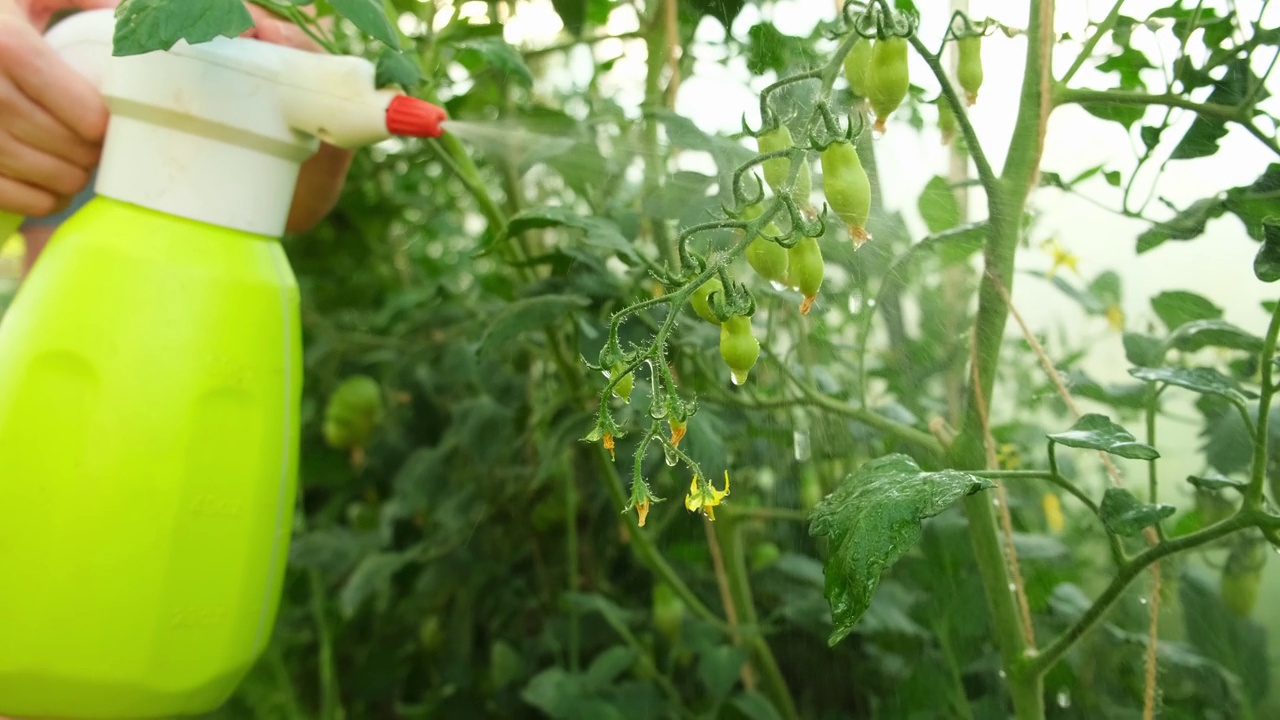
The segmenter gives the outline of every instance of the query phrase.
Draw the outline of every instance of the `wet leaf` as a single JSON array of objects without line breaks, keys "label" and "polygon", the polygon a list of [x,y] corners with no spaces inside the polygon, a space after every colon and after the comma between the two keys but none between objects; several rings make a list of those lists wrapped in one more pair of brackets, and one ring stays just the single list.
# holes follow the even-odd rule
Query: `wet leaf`
[{"label": "wet leaf", "polygon": [[1217,395],[1242,405],[1247,398],[1257,397],[1254,393],[1243,389],[1234,381],[1211,368],[1136,367],[1129,370],[1130,375],[1136,378],[1153,382],[1161,382],[1204,394]]},{"label": "wet leaf", "polygon": [[1187,482],[1200,489],[1214,491],[1228,488],[1242,491],[1247,488],[1247,484],[1243,482],[1231,479],[1219,473],[1213,473],[1205,475],[1191,475],[1186,478]]},{"label": "wet leaf", "polygon": [[1262,245],[1255,257],[1253,268],[1256,277],[1263,282],[1272,283],[1280,279],[1280,216],[1269,217],[1263,221],[1263,238]]},{"label": "wet leaf", "polygon": [[1208,347],[1215,347],[1233,349],[1256,353],[1262,351],[1263,339],[1222,320],[1197,320],[1185,324],[1177,329],[1170,338],[1170,345],[1175,349],[1186,352],[1193,352]]},{"label": "wet leaf", "polygon": [[1137,535],[1144,529],[1157,524],[1164,519],[1173,515],[1176,511],[1175,507],[1163,504],[1144,504],[1127,489],[1116,487],[1109,487],[1106,491],[1099,509],[1099,516],[1110,531],[1118,535],[1127,536]]},{"label": "wet leaf", "polygon": [[408,54],[385,47],[378,57],[376,65],[376,85],[381,88],[390,85],[398,85],[411,91],[420,84],[423,78],[419,66]]},{"label": "wet leaf", "polygon": [[961,498],[993,486],[992,481],[959,471],[924,472],[907,455],[891,454],[869,462],[847,477],[838,488],[819,503],[811,513],[810,536],[829,538],[830,553],[825,566],[825,594],[831,609],[834,627],[828,641],[832,647],[850,633],[870,604],[882,574],[920,539],[922,521],[941,512]]},{"label": "wet leaf", "polygon": [[1140,460],[1153,460],[1161,456],[1152,446],[1137,441],[1132,434],[1103,415],[1095,413],[1083,415],[1069,430],[1047,435],[1052,441],[1069,447],[1098,450],[1121,457]]}]

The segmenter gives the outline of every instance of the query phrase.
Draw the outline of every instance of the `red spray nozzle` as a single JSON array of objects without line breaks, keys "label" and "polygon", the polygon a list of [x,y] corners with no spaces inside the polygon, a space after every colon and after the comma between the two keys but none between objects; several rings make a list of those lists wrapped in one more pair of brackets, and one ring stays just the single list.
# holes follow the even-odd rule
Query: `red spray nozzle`
[{"label": "red spray nozzle", "polygon": [[439,137],[443,132],[441,125],[447,118],[446,112],[438,106],[419,99],[403,95],[394,97],[386,110],[386,127],[390,133],[397,136],[416,137]]}]

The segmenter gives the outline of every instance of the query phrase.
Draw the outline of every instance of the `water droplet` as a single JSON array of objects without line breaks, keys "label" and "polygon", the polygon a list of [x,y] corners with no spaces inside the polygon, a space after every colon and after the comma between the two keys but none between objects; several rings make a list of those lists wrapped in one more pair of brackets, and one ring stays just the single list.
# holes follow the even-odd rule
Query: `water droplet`
[{"label": "water droplet", "polygon": [[810,439],[808,431],[803,429],[798,429],[793,432],[793,446],[795,459],[800,462],[808,461],[810,455]]},{"label": "water droplet", "polygon": [[992,500],[992,505],[997,508],[1000,507],[1000,502],[998,498],[996,498]]},{"label": "water droplet", "polygon": [[773,290],[780,292],[785,292],[792,289],[782,283],[775,281],[768,281]]},{"label": "water droplet", "polygon": [[875,299],[871,298],[866,301],[866,304],[868,308],[872,308],[876,307],[877,304]]},{"label": "water droplet", "polygon": [[744,385],[748,377],[748,373],[746,372],[740,373],[732,370],[730,374],[733,385],[738,386]]},{"label": "water droplet", "polygon": [[1138,599],[1139,603],[1143,605],[1147,605],[1148,603],[1148,598],[1144,596]]},{"label": "water droplet", "polygon": [[864,305],[861,295],[855,293],[850,295],[848,299],[848,309],[851,314],[856,314],[860,313]]},{"label": "water droplet", "polygon": [[1006,679],[1007,675],[1005,671],[1002,669],[998,671],[998,677],[1002,679]]},{"label": "water droplet", "polygon": [[673,467],[677,465],[678,461],[678,457],[671,447],[663,445],[665,456],[665,461],[668,466]]},{"label": "water droplet", "polygon": [[1008,590],[1011,592],[1015,592],[1017,588],[1015,583],[1010,582],[1008,585]]},{"label": "water droplet", "polygon": [[1059,707],[1065,709],[1071,707],[1071,698],[1069,693],[1067,690],[1063,689],[1056,694],[1056,702]]}]

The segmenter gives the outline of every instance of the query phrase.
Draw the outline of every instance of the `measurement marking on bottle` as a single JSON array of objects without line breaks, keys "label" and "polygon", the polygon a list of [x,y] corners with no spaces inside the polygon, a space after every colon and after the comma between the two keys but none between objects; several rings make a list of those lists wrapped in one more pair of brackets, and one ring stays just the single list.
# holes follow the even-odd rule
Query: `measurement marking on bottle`
[{"label": "measurement marking on bottle", "polygon": [[192,514],[202,517],[215,518],[240,518],[244,512],[244,505],[239,501],[210,494],[204,494],[195,497],[191,502],[190,507]]}]

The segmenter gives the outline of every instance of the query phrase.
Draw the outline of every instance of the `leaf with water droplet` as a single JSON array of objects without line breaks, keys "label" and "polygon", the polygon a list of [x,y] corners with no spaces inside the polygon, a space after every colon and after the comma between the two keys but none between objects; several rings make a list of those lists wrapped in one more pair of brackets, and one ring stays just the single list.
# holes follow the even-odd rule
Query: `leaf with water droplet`
[{"label": "leaf with water droplet", "polygon": [[1267,283],[1273,283],[1280,279],[1280,217],[1268,217],[1262,221],[1263,233],[1263,243],[1255,257],[1254,264],[1255,276],[1260,280]]},{"label": "leaf with water droplet", "polygon": [[1146,528],[1155,525],[1174,514],[1177,510],[1173,506],[1162,504],[1144,504],[1128,490],[1117,487],[1109,487],[1106,492],[1099,509],[1100,518],[1110,531],[1118,535],[1130,536],[1136,535]]},{"label": "leaf with water droplet", "polygon": [[1199,489],[1210,491],[1226,489],[1231,489],[1243,492],[1247,487],[1246,483],[1228,478],[1220,473],[1211,470],[1204,475],[1192,475],[1187,477],[1187,482]]},{"label": "leaf with water droplet", "polygon": [[1048,438],[1057,443],[1076,448],[1098,450],[1121,457],[1140,460],[1153,460],[1159,457],[1159,453],[1151,446],[1136,441],[1135,437],[1122,427],[1114,423],[1104,415],[1092,413],[1082,416],[1069,430],[1047,435]]},{"label": "leaf with water droplet", "polygon": [[824,569],[826,598],[831,609],[834,628],[827,642],[832,647],[850,634],[869,606],[882,574],[919,541],[922,521],[940,513],[961,498],[994,486],[991,481],[968,473],[952,470],[925,473],[908,455],[892,454],[868,462],[844,479],[838,488],[821,501],[811,513],[810,536],[829,538],[830,550]]},{"label": "leaf with water droplet", "polygon": [[1129,369],[1129,374],[1138,379],[1154,382],[1162,382],[1203,394],[1220,396],[1238,405],[1242,405],[1247,398],[1256,398],[1256,394],[1241,388],[1234,380],[1211,368],[1135,367]]}]

